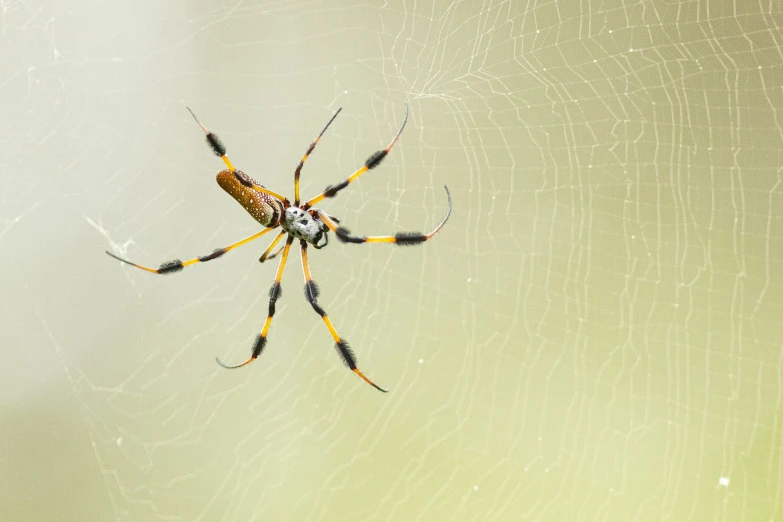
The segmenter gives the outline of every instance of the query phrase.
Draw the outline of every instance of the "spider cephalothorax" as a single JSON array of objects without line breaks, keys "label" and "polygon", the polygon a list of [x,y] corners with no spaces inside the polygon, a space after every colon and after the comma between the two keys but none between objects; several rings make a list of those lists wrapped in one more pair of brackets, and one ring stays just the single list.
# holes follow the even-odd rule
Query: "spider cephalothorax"
[{"label": "spider cephalothorax", "polygon": [[317,248],[322,248],[326,244],[320,245],[318,244],[329,229],[318,217],[313,215],[299,207],[293,206],[286,208],[280,224],[283,229],[297,239],[303,240]]},{"label": "spider cephalothorax", "polygon": [[[299,183],[301,170],[309,155],[341,109],[335,113],[321,132],[310,145],[295,170],[294,179],[295,200],[293,205],[283,196],[267,189],[243,172],[234,168],[226,154],[226,149],[222,142],[202,124],[190,109],[191,114],[205,133],[207,141],[212,149],[226,164],[227,169],[218,173],[217,180],[221,187],[243,206],[257,222],[266,228],[246,238],[216,250],[209,254],[184,261],[177,259],[162,264],[157,269],[136,264],[107,252],[113,258],[146,271],[159,274],[166,274],[181,271],[184,267],[218,258],[233,249],[243,245],[279,227],[283,228],[258,260],[262,262],[275,257],[282,252],[274,282],[269,292],[268,315],[260,334],[256,337],[250,358],[240,364],[228,366],[217,359],[218,363],[225,368],[233,369],[247,365],[258,357],[265,347],[276,304],[281,295],[281,282],[291,245],[295,239],[299,239],[305,283],[305,297],[324,322],[335,342],[335,347],[346,365],[365,381],[380,391],[389,391],[374,383],[357,368],[356,357],[346,341],[339,336],[326,312],[317,301],[319,289],[312,279],[306,250],[309,243],[318,249],[328,245],[328,232],[333,231],[341,242],[355,244],[381,242],[402,245],[415,245],[429,240],[446,223],[451,211],[451,199],[447,186],[448,209],[446,215],[434,230],[427,234],[416,232],[403,232],[390,236],[352,236],[349,230],[339,225],[339,220],[312,206],[325,199],[333,197],[365,172],[378,166],[399,138],[406,124],[408,113],[406,104],[405,118],[398,132],[386,148],[378,151],[369,157],[363,166],[339,184],[327,187],[322,193],[300,204]],[[286,234],[286,243],[273,253],[273,249]]]}]

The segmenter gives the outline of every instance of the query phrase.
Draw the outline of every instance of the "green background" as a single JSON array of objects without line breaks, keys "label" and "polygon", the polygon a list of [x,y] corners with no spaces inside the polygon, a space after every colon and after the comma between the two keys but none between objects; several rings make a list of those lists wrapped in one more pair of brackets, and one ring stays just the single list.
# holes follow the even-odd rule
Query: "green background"
[{"label": "green background", "polygon": [[[2,346],[0,512],[1,520],[612,521],[769,521],[783,516],[783,42],[781,6],[775,2],[424,1],[50,1],[0,2],[0,340]],[[355,351],[362,371],[392,392],[381,395],[343,368],[326,328],[305,300],[298,251],[291,256],[266,351],[250,368],[225,372],[212,360],[243,361],[263,323],[276,263],[257,263],[271,235],[214,261],[165,278],[135,270],[106,257],[104,249],[146,265],[204,254],[258,231],[257,225],[213,180],[221,165],[184,107],[186,103],[224,140],[233,163],[273,190],[292,195],[295,164],[336,108],[344,109],[303,169],[303,196],[311,196],[346,177],[396,132],[407,101],[411,117],[400,141],[382,165],[321,206],[355,232],[368,235],[431,229],[446,211],[444,183],[451,188],[455,208],[449,222],[433,240],[417,247],[333,244],[310,255],[321,304]]]}]

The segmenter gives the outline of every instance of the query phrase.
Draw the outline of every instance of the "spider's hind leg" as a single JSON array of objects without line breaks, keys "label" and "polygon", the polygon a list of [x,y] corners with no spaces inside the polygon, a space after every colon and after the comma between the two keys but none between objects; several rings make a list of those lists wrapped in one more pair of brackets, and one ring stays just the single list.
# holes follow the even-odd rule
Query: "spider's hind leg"
[{"label": "spider's hind leg", "polygon": [[262,230],[241,240],[221,248],[215,249],[212,253],[183,261],[179,259],[175,259],[161,264],[158,268],[149,267],[132,262],[107,251],[104,253],[117,260],[145,271],[158,274],[169,274],[178,272],[188,266],[213,260],[218,258],[230,251],[254,240],[273,230],[275,227],[270,227]]}]

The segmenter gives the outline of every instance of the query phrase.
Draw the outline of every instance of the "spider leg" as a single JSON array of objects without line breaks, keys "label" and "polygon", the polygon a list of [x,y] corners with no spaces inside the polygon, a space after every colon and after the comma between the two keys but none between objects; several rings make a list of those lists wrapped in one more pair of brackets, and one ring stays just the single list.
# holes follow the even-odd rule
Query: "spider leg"
[{"label": "spider leg", "polygon": [[299,206],[300,202],[300,178],[301,170],[308,157],[313,151],[318,142],[328,128],[335,119],[342,109],[339,108],[316,138],[310,145],[296,168],[294,175],[294,183],[295,201],[294,206]]},{"label": "spider leg", "polygon": [[281,286],[280,284],[292,242],[294,238],[289,235],[281,257],[273,285],[270,289],[269,294],[270,299],[269,302],[268,315],[260,335],[256,338],[250,358],[239,364],[231,366],[225,364],[216,357],[217,363],[224,368],[229,369],[234,369],[242,367],[252,362],[260,355],[266,344],[268,331],[275,312],[275,305],[281,294]]},{"label": "spider leg", "polygon": [[449,218],[452,208],[451,196],[448,188],[444,186],[447,194],[448,202],[448,207],[446,215],[433,231],[427,234],[419,232],[401,232],[391,236],[352,236],[347,228],[337,225],[331,218],[321,211],[317,211],[319,217],[336,235],[341,242],[358,244],[365,243],[393,243],[404,246],[420,244],[428,240],[440,230]]},{"label": "spider leg", "polygon": [[207,129],[199,120],[191,108],[186,106],[186,107],[196,122],[205,133],[207,142],[215,154],[221,158],[226,165],[228,169],[237,179],[241,184],[252,189],[269,195],[281,201],[287,209],[290,204],[289,200],[283,196],[254,183],[249,177],[235,168],[227,156],[226,147],[218,137]]},{"label": "spider leg", "polygon": [[[280,251],[280,249],[276,252],[270,256],[269,254],[275,246],[286,233],[283,229],[268,247],[259,259],[259,262],[263,263],[267,260],[276,257]],[[284,245],[281,249],[286,247]]]},{"label": "spider leg", "polygon": [[319,294],[319,290],[316,284],[312,279],[307,256],[307,242],[300,239],[302,264],[305,281],[305,296],[315,311],[320,315],[327,327],[335,342],[335,346],[339,354],[346,366],[360,377],[366,382],[378,390],[384,392],[388,392],[388,388],[383,388],[377,385],[360,371],[357,367],[356,357],[346,341],[339,336],[329,318],[325,310],[318,304],[317,299]]},{"label": "spider leg", "polygon": [[268,256],[264,259],[263,260],[259,259],[260,262],[262,263],[266,261],[268,261],[277,257],[283,250],[285,246],[286,245],[282,245],[273,253]]},{"label": "spider leg", "polygon": [[177,259],[163,263],[157,269],[144,266],[131,262],[107,251],[106,254],[117,260],[135,267],[152,273],[163,274],[168,274],[180,271],[185,267],[201,262],[209,261],[220,257],[229,251],[243,245],[260,237],[277,227],[271,227],[262,230],[259,232],[225,247],[216,249],[210,254],[203,256],[197,257],[184,261]]},{"label": "spider leg", "polygon": [[363,174],[369,170],[378,166],[386,156],[399,138],[406,124],[408,117],[408,107],[406,103],[405,108],[405,114],[403,122],[398,132],[385,149],[380,150],[376,152],[367,159],[364,165],[345,180],[337,185],[328,187],[320,194],[305,202],[302,208],[306,210],[326,198],[334,197],[341,190],[345,188]]}]

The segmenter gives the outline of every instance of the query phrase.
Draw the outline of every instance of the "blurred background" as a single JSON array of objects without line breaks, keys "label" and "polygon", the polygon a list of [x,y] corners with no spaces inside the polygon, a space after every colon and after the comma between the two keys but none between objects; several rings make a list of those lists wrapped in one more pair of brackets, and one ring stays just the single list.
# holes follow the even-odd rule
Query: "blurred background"
[{"label": "blurred background", "polygon": [[[716,520],[767,521],[783,517],[783,9],[777,2],[413,1],[28,1],[2,0],[0,6],[0,339],[2,343],[0,513],[1,520],[603,521]],[[345,178],[394,136],[407,104],[409,125],[385,162],[321,207],[361,235],[432,229],[446,212],[445,184],[453,194],[452,218],[434,239],[418,247],[331,244],[309,256],[324,308],[356,352],[360,369],[391,393],[379,394],[343,367],[324,325],[305,300],[298,250],[289,261],[267,347],[259,360],[242,370],[224,371],[213,360],[244,361],[263,323],[277,262],[257,263],[271,235],[216,260],[161,278],[106,257],[105,250],[146,265],[203,255],[257,231],[260,226],[214,182],[223,163],[211,153],[185,105],[225,142],[232,162],[271,189],[292,196],[294,168],[308,145],[336,110],[344,108],[302,170],[302,192],[306,198]]]}]

